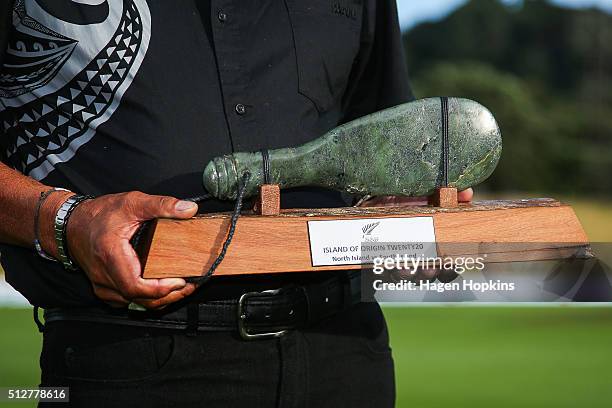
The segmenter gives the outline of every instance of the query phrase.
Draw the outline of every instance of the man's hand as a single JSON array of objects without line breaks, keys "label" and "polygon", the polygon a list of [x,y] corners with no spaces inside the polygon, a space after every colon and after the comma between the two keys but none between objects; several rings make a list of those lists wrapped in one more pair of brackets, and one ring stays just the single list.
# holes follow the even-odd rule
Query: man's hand
[{"label": "man's hand", "polygon": [[130,239],[143,221],[155,218],[164,218],[187,219],[193,217],[197,211],[197,204],[169,197],[148,195],[138,192],[131,192],[104,196],[80,204],[75,210],[68,222],[67,236],[69,252],[72,258],[85,272],[92,283],[95,294],[110,305],[120,307],[135,302],[147,308],[159,308],[179,300],[193,293],[196,287],[180,278],[146,279],[141,278],[141,265],[137,256],[130,243]]}]

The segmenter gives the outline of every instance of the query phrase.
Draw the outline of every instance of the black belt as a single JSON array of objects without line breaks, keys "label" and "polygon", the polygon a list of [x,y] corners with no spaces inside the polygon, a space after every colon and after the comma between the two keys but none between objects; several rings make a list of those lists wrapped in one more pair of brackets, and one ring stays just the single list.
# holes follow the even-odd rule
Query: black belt
[{"label": "black belt", "polygon": [[46,324],[56,321],[81,321],[169,329],[187,330],[190,334],[199,331],[230,331],[237,330],[244,339],[256,339],[278,337],[290,330],[307,326],[348,308],[361,301],[361,274],[359,270],[351,273],[339,273],[337,277],[318,283],[303,285],[294,285],[272,290],[244,293],[239,299],[210,301],[199,303],[191,303],[172,311],[135,311],[124,309],[88,308],[73,309],[61,308],[45,309],[44,316]]}]

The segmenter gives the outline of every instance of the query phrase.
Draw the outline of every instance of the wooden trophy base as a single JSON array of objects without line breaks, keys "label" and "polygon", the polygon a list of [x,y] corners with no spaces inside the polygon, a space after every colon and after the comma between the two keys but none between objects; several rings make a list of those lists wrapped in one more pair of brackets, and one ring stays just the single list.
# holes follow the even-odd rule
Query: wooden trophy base
[{"label": "wooden trophy base", "polygon": [[[434,206],[363,208],[357,207],[322,209],[301,209],[281,210],[278,186],[261,186],[261,194],[253,213],[246,213],[239,218],[233,240],[224,259],[215,271],[213,275],[230,275],[360,269],[362,264],[322,266],[313,266],[308,222],[331,220],[375,220],[389,218],[406,218],[427,217],[432,218],[438,257],[487,255],[486,262],[509,262],[560,259],[589,254],[588,238],[572,208],[553,199],[532,199],[508,201],[478,201],[468,204],[456,204],[457,192],[442,188],[430,201]],[[139,250],[146,278],[185,277],[201,276],[208,270],[220,251],[228,232],[230,213],[204,214],[185,221],[164,219],[154,221]]]}]

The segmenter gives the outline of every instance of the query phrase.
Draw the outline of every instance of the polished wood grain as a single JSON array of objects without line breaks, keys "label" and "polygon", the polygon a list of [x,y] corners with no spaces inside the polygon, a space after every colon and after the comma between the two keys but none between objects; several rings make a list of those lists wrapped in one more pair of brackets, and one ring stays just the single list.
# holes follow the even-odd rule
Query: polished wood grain
[{"label": "polished wood grain", "polygon": [[456,188],[444,187],[439,187],[428,199],[430,205],[437,207],[446,208],[453,208],[458,207],[458,191]]},{"label": "polished wood grain", "polygon": [[[571,206],[549,199],[510,201],[486,201],[462,204],[455,208],[415,207],[355,208],[356,207],[309,210],[282,210],[276,217],[247,214],[240,217],[233,241],[224,259],[214,275],[229,275],[355,269],[360,269],[360,265],[323,267],[312,267],[307,222],[314,220],[433,216],[439,256],[488,254],[488,262],[500,262],[565,258],[588,251],[588,239]],[[206,214],[187,221],[161,219],[153,225],[150,238],[140,250],[144,266],[144,277],[149,278],[198,276],[206,272],[218,254],[227,235],[229,220],[229,213]]]},{"label": "polished wood grain", "polygon": [[280,214],[280,186],[276,184],[264,184],[259,187],[259,195],[255,202],[254,211],[257,214],[267,216],[274,216]]}]

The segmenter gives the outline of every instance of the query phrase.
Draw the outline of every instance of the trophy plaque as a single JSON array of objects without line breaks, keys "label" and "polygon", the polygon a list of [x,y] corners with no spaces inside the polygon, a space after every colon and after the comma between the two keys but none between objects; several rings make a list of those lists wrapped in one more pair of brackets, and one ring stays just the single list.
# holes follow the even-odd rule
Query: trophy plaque
[{"label": "trophy plaque", "polygon": [[[466,99],[442,97],[419,100],[394,107],[349,122],[302,146],[259,152],[239,152],[213,159],[204,170],[203,183],[209,194],[217,199],[236,200],[236,212],[199,215],[189,220],[156,219],[151,222],[137,245],[145,278],[179,277],[200,277],[207,274],[228,275],[361,269],[371,261],[358,256],[366,247],[374,247],[377,242],[427,242],[434,246],[437,256],[470,256],[486,254],[487,262],[506,262],[560,259],[589,255],[588,239],[572,208],[553,199],[498,200],[457,203],[457,192],[479,184],[492,174],[500,158],[502,147],[501,133],[492,113],[478,103]],[[282,190],[302,186],[324,187],[360,196],[429,196],[429,205],[408,207],[352,207],[321,209],[282,209],[280,205]],[[253,211],[239,211],[244,197],[257,197]]]}]

